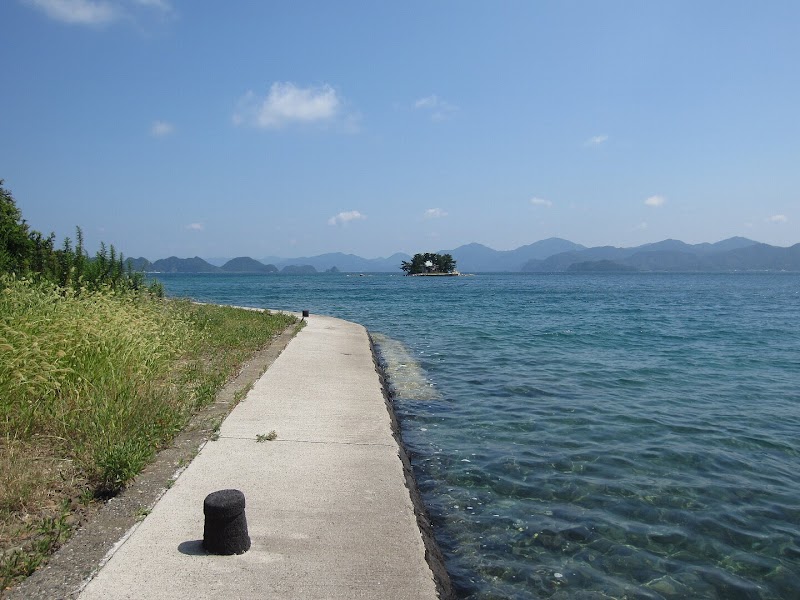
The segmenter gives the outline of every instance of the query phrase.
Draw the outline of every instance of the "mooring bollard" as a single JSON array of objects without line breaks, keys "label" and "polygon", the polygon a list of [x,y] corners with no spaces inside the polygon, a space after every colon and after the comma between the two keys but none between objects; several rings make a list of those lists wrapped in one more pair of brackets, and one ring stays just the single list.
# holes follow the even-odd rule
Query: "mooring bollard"
[{"label": "mooring bollard", "polygon": [[203,508],[205,517],[203,547],[212,554],[224,555],[241,554],[247,551],[252,544],[248,534],[245,512],[245,497],[241,491],[234,489],[226,489],[209,494],[205,499]]},{"label": "mooring bollard", "polygon": [[304,318],[308,318],[309,316],[309,310],[303,310],[302,313],[302,317]]}]

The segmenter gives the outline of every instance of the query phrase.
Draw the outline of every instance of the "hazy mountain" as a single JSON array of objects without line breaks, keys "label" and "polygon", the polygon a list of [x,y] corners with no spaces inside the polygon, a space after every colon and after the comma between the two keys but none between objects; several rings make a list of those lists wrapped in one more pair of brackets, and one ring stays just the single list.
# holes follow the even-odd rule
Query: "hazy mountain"
[{"label": "hazy mountain", "polygon": [[[532,260],[525,264],[522,270],[528,272],[549,272],[602,269],[602,262],[611,261],[622,266],[644,271],[701,272],[744,270],[779,270],[800,271],[800,244],[787,248],[775,247],[736,236],[713,244],[705,243],[692,245],[676,240],[667,240],[631,248],[599,247],[557,254],[542,260]],[[579,268],[572,267],[581,264]]]},{"label": "hazy mountain", "polygon": [[287,265],[280,270],[282,274],[296,275],[309,274],[314,274],[318,272],[316,268],[312,265]]},{"label": "hazy mountain", "polygon": [[726,239],[712,244],[706,243],[697,244],[692,247],[697,251],[710,252],[719,252],[739,249],[759,244],[758,242],[739,236]]},{"label": "hazy mountain", "polygon": [[231,260],[230,257],[205,257],[204,260],[210,264],[216,266],[221,267],[225,264]]},{"label": "hazy mountain", "polygon": [[402,253],[397,253],[387,258],[366,259],[352,254],[338,253],[329,253],[312,257],[303,257],[291,259],[278,259],[275,263],[278,268],[289,266],[297,266],[308,265],[312,266],[318,271],[326,271],[335,266],[340,272],[390,272],[399,271],[402,261],[411,259],[409,255]]},{"label": "hazy mountain", "polygon": [[639,251],[669,251],[684,252],[692,254],[707,254],[743,248],[758,244],[758,242],[741,237],[733,237],[714,243],[702,243],[691,245],[678,240],[670,239],[637,247]]},{"label": "hazy mountain", "polygon": [[744,248],[739,248],[713,255],[714,265],[720,270],[773,270],[800,271],[800,243],[787,248],[771,246],[766,244],[757,243]]},{"label": "hazy mountain", "polygon": [[457,262],[458,270],[462,272],[485,272],[520,271],[528,261],[533,260],[544,259],[555,254],[577,250],[584,249],[584,246],[559,238],[549,238],[508,251],[498,251],[478,243],[471,243],[442,253],[450,253]]},{"label": "hazy mountain", "polygon": [[213,265],[198,257],[182,259],[173,256],[165,259],[154,261],[148,270],[155,272],[172,273],[202,273],[221,272],[220,268]]},{"label": "hazy mountain", "polygon": [[[734,237],[714,243],[687,244],[679,240],[669,239],[636,247],[622,248],[607,246],[588,248],[560,238],[551,238],[507,251],[498,251],[478,243],[471,243],[443,253],[453,254],[460,272],[542,272],[632,270],[651,271],[689,271],[776,270],[800,271],[800,244],[787,248],[771,246],[741,237]],[[317,256],[289,259],[270,257],[268,265],[246,256],[229,260],[220,268],[198,257],[183,259],[172,257],[151,263],[145,258],[128,259],[134,269],[172,273],[203,273],[224,272],[273,273],[279,269],[281,273],[314,273],[336,269],[341,272],[399,272],[401,263],[412,258],[406,253],[397,253],[385,258],[366,259],[352,254],[330,253]]]},{"label": "hazy mountain", "polygon": [[151,271],[151,264],[149,260],[143,257],[138,258],[129,258],[125,260],[126,264],[129,264],[134,271]]},{"label": "hazy mountain", "polygon": [[610,246],[603,246],[581,250],[559,253],[542,260],[533,259],[524,264],[520,270],[530,272],[552,272],[565,271],[572,264],[583,262],[606,260],[610,261],[619,262],[636,252],[635,249],[618,248]]},{"label": "hazy mountain", "polygon": [[553,237],[523,246],[510,252],[526,260],[546,258],[555,254],[568,251],[579,250],[587,247],[561,238]]},{"label": "hazy mountain", "polygon": [[278,268],[274,265],[270,264],[266,265],[256,260],[249,257],[238,257],[228,261],[221,267],[222,271],[233,273],[278,273]]},{"label": "hazy mountain", "polygon": [[637,252],[621,263],[643,271],[703,271],[703,260],[700,254],[689,252],[674,250],[661,250],[649,251],[650,250]]},{"label": "hazy mountain", "polygon": [[487,270],[485,267],[496,264],[498,256],[500,252],[478,243],[472,243],[458,247],[457,249],[441,251],[440,253],[450,253],[457,262],[457,268],[462,272],[482,271]]},{"label": "hazy mountain", "polygon": [[571,264],[567,269],[568,272],[627,272],[633,271],[637,270],[633,267],[625,265],[609,260],[600,260],[598,261],[590,261]]},{"label": "hazy mountain", "polygon": [[692,252],[693,246],[679,240],[671,239],[667,239],[659,242],[646,244],[636,247],[639,251],[668,252]]}]

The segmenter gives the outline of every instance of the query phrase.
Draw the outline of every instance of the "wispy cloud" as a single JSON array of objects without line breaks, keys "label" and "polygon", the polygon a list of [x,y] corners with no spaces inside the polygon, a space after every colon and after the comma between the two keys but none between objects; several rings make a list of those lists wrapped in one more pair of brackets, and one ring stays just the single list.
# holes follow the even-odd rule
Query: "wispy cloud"
[{"label": "wispy cloud", "polygon": [[121,15],[119,6],[107,2],[95,0],[25,0],[28,4],[38,9],[52,19],[71,24],[94,25],[101,25],[109,23],[117,19]]},{"label": "wispy cloud", "polygon": [[788,218],[788,217],[782,214],[778,214],[768,217],[766,220],[771,223],[787,223],[789,219]]},{"label": "wispy cloud", "polygon": [[595,147],[599,146],[603,144],[609,140],[609,135],[598,135],[588,138],[584,143],[584,147]]},{"label": "wispy cloud", "polygon": [[150,129],[150,135],[154,137],[164,137],[169,135],[173,133],[175,129],[173,124],[163,121],[154,121]]},{"label": "wispy cloud", "polygon": [[243,96],[234,114],[233,120],[236,125],[245,125],[266,129],[280,128],[293,123],[308,123],[332,121],[340,111],[342,102],[334,88],[327,84],[302,88],[291,82],[274,82],[265,98],[261,98],[251,91]]},{"label": "wispy cloud", "polygon": [[197,222],[193,223],[192,223],[185,226],[185,229],[195,231],[203,231],[205,228],[204,224]]},{"label": "wispy cloud", "polygon": [[421,98],[415,101],[414,106],[415,110],[422,110],[428,113],[433,121],[440,121],[448,119],[456,113],[460,108],[440,98],[436,94]]},{"label": "wispy cloud", "polygon": [[530,203],[535,206],[552,207],[553,204],[552,201],[542,198],[536,197],[530,198]]},{"label": "wispy cloud", "polygon": [[164,12],[172,12],[172,6],[168,0],[133,0],[133,3],[142,6],[156,9],[160,10]]},{"label": "wispy cloud", "polygon": [[356,210],[341,212],[334,216],[328,219],[328,224],[332,226],[341,225],[347,225],[349,222],[359,220],[364,220],[368,217]]},{"label": "wispy cloud", "polygon": [[168,0],[22,0],[27,4],[37,9],[53,20],[69,24],[93,26],[102,26],[126,18],[134,18],[143,10],[156,11],[164,15],[172,12],[172,6]]},{"label": "wispy cloud", "polygon": [[636,225],[633,229],[634,231],[641,230],[646,230],[648,227],[648,223],[643,221]]},{"label": "wispy cloud", "polygon": [[659,195],[654,195],[649,197],[644,200],[644,205],[652,207],[659,207],[663,206],[666,202],[666,197]]},{"label": "wispy cloud", "polygon": [[441,218],[448,216],[447,212],[440,208],[430,208],[432,209],[427,209],[424,213],[423,217],[426,219],[430,219]]}]

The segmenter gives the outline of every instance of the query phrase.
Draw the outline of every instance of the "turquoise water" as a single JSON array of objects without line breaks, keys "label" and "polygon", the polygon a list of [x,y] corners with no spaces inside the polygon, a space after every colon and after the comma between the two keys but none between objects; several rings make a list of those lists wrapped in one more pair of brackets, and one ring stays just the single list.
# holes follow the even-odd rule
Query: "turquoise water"
[{"label": "turquoise water", "polygon": [[168,293],[205,301],[323,313],[359,322],[373,333],[393,387],[404,440],[459,598],[796,598],[800,592],[800,277],[796,274],[483,274],[459,278],[409,278],[385,275],[359,277],[340,275],[293,276],[159,275]]}]

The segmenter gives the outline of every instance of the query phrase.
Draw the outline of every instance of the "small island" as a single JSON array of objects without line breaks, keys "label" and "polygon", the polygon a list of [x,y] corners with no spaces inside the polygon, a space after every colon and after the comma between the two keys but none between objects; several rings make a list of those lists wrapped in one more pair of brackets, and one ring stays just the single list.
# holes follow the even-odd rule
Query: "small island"
[{"label": "small island", "polygon": [[416,253],[411,261],[402,261],[401,268],[407,275],[414,276],[457,276],[461,274],[456,270],[456,262],[450,254],[423,253]]}]

